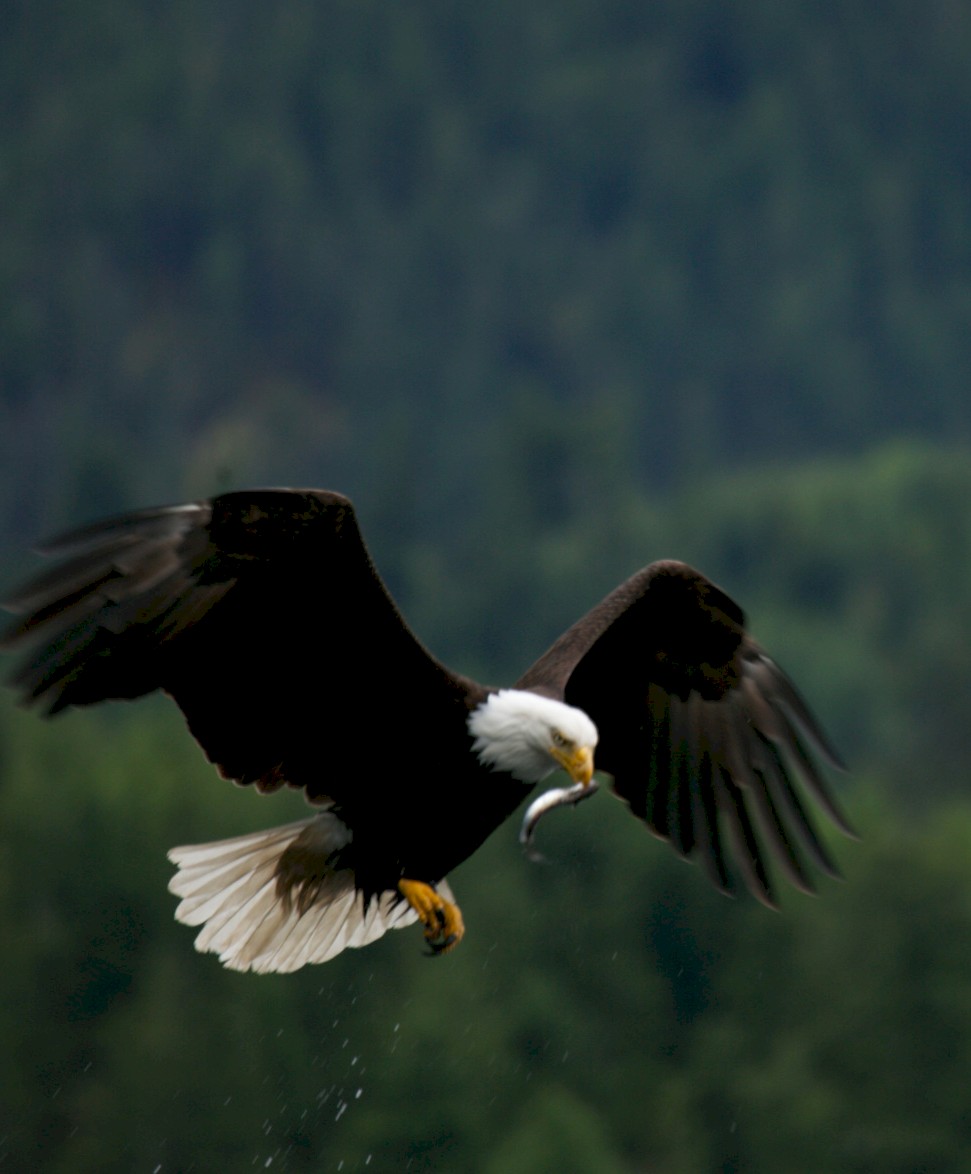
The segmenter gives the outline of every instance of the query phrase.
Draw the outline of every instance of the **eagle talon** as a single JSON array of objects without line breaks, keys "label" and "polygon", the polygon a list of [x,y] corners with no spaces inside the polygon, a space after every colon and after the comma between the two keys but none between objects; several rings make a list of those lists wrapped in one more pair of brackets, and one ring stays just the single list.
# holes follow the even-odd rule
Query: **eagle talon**
[{"label": "eagle talon", "polygon": [[457,905],[444,900],[431,885],[424,882],[402,879],[398,886],[399,891],[418,916],[425,927],[424,935],[433,957],[451,951],[461,940],[464,934],[464,925],[461,912]]},{"label": "eagle talon", "polygon": [[459,935],[454,933],[449,935],[445,940],[440,942],[429,938],[426,932],[426,939],[429,949],[426,954],[427,957],[436,957],[449,952],[458,944],[459,939]]}]

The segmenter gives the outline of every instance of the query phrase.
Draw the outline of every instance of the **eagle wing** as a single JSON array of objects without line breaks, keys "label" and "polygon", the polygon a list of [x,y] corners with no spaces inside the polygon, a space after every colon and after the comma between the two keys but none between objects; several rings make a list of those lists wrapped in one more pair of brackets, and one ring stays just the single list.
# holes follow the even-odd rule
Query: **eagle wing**
[{"label": "eagle wing", "polygon": [[225,494],[209,501],[137,512],[73,532],[42,549],[59,562],[4,603],[21,618],[3,635],[5,649],[34,648],[12,680],[26,698],[52,712],[114,698],[133,698],[160,688],[172,695],[209,759],[228,777],[269,791],[286,784],[305,789],[310,800],[335,799],[377,747],[408,743],[405,708],[392,701],[404,689],[410,713],[416,704],[443,724],[440,742],[465,751],[467,714],[485,690],[439,665],[410,632],[368,557],[349,499],[326,491],[263,490]]},{"label": "eagle wing", "polygon": [[597,766],[613,775],[614,790],[658,836],[669,841],[682,856],[700,860],[719,889],[731,892],[729,854],[753,894],[766,904],[774,904],[767,863],[770,856],[798,889],[813,891],[807,859],[827,874],[837,873],[803,801],[807,794],[845,834],[853,834],[825,784],[819,762],[842,768],[838,757],[789,679],[746,632],[744,614],[731,598],[693,568],[671,561],[655,563],[634,575],[567,631],[525,674],[518,686],[551,693],[586,711],[599,728]]}]

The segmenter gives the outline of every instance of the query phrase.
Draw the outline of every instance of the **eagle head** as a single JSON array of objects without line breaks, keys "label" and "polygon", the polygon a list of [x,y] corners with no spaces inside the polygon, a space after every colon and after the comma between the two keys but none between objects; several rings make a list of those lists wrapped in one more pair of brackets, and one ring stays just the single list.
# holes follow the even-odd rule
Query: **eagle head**
[{"label": "eagle head", "polygon": [[506,772],[525,783],[537,783],[559,768],[565,769],[575,783],[590,784],[594,768],[594,752],[598,739],[597,727],[582,710],[559,701],[525,690],[507,689],[492,693],[469,716],[468,727],[474,739],[473,747],[481,763],[489,769]]}]

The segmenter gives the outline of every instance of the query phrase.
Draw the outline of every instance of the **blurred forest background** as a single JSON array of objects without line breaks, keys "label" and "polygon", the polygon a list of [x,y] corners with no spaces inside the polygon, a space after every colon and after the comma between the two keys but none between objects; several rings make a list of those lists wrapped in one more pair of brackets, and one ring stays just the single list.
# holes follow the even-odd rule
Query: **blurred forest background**
[{"label": "blurred forest background", "polygon": [[971,7],[958,1],[585,0],[192,2],[7,0],[0,28],[0,581],[8,586],[38,565],[25,552],[39,536],[107,513],[255,484],[317,484],[352,494],[375,558],[416,630],[448,664],[491,681],[512,681],[561,629],[635,568],[661,555],[691,560],[743,602],[758,636],[798,680],[853,769],[837,786],[864,838],[832,844],[847,880],[784,901],[782,914],[720,897],[606,797],[542,824],[543,867],[522,860],[511,823],[453,878],[470,932],[454,956],[429,962],[414,929],[290,978],[227,974],[173,921],[166,848],[291,819],[297,807],[236,791],[216,778],[163,700],[67,716],[50,725],[5,704],[0,722],[0,1168],[64,1172],[273,1170],[643,1174],[967,1171],[971,1157],[971,601]]}]

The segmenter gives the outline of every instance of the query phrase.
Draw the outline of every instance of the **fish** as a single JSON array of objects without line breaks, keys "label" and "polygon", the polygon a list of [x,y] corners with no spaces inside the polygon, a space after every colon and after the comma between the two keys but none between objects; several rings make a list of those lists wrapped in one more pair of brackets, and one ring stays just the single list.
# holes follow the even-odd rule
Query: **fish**
[{"label": "fish", "polygon": [[549,811],[562,806],[573,806],[596,793],[598,786],[596,780],[586,783],[577,783],[569,787],[548,789],[529,805],[524,814],[519,834],[519,842],[528,858],[541,863],[544,858],[533,845],[536,828],[539,822]]}]

